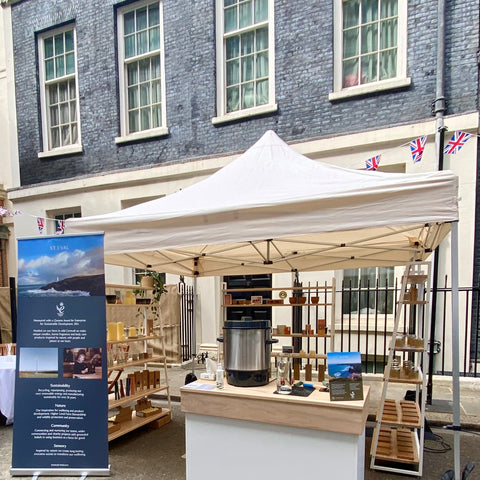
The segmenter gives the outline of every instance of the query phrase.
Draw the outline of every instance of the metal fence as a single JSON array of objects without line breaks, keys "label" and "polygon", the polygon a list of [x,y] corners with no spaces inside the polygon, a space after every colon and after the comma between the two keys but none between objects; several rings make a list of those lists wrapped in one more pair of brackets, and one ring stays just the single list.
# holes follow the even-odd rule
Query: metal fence
[{"label": "metal fence", "polygon": [[[396,280],[393,286],[381,286],[378,281],[374,285],[359,282],[356,286],[342,284],[341,290],[337,291],[337,298],[341,300],[341,314],[336,331],[337,338],[336,344],[339,351],[358,351],[362,353],[364,371],[375,373],[382,373],[388,358],[388,348],[401,287]],[[479,329],[480,323],[479,286],[459,287],[459,312],[460,352],[460,376],[480,377],[480,340]],[[429,355],[433,355],[433,361],[429,362],[428,374],[451,375],[451,351],[450,347],[451,331],[451,301],[452,291],[448,284],[448,280],[445,276],[444,286],[431,293],[436,296],[435,310],[431,315],[430,321],[435,325],[433,341],[429,342]],[[401,320],[400,333],[409,334],[410,319],[405,311]],[[424,365],[424,371],[428,370]]]},{"label": "metal fence", "polygon": [[[397,303],[400,293],[400,286],[396,280],[394,286],[380,285],[378,281],[374,285],[359,282],[356,286],[342,284],[341,289],[336,291],[337,299],[341,306],[340,316],[336,322],[336,351],[360,351],[362,355],[364,372],[382,373],[388,358],[388,351]],[[480,377],[480,288],[476,286],[459,288],[459,309],[460,355],[460,376]],[[450,324],[450,306],[452,291],[445,276],[444,286],[436,289],[436,304],[435,311],[430,320],[435,323],[435,333],[429,351],[433,358],[428,367],[428,374],[451,375]],[[183,361],[191,359],[193,354],[193,322],[194,292],[192,287],[180,281],[179,290],[181,297],[181,344]],[[401,333],[409,333],[409,320],[406,311],[401,321]]]}]

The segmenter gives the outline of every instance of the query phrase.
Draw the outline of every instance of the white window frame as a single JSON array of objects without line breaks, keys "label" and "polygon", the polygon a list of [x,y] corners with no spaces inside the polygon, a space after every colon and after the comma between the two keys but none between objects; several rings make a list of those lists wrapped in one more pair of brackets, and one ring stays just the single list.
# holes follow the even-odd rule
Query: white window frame
[{"label": "white window frame", "polygon": [[[116,144],[166,135],[169,133],[166,116],[166,87],[165,78],[164,53],[163,0],[143,0],[118,9],[117,14],[117,34],[118,56],[119,80],[120,114],[120,136],[115,138]],[[128,111],[127,104],[128,100],[127,93],[126,71],[128,62],[125,58],[124,39],[124,15],[128,13],[154,3],[159,3],[160,49],[153,54],[160,54],[160,64],[161,104],[162,126],[136,132],[129,134],[128,127]],[[147,52],[146,54],[134,57],[134,61],[153,56],[152,52]]]},{"label": "white window frame", "polygon": [[[38,157],[41,158],[82,152],[81,134],[80,110],[78,80],[77,55],[77,48],[76,29],[75,25],[70,24],[60,28],[51,30],[38,35],[37,41],[39,58],[40,98],[42,129],[42,151],[38,153]],[[54,148],[49,145],[51,145],[50,132],[50,116],[47,101],[47,89],[49,85],[70,79],[75,79],[76,101],[77,129],[77,141],[71,144]],[[44,40],[50,37],[71,30],[73,32],[75,67],[75,72],[55,79],[47,81],[44,62],[45,58],[44,45]]]},{"label": "white window frame", "polygon": [[[217,116],[211,119],[213,124],[218,124],[245,118],[276,112],[278,107],[275,101],[276,96],[275,91],[275,43],[274,20],[274,0],[268,0],[268,19],[263,24],[268,25],[269,85],[269,101],[267,104],[237,111],[228,113],[226,111],[226,75],[224,25],[224,4],[223,0],[216,0],[216,70],[217,74],[216,91]],[[253,27],[247,27],[245,31],[251,30]],[[254,28],[258,28],[257,24]]]},{"label": "white window frame", "polygon": [[407,76],[407,26],[408,4],[407,0],[398,0],[398,34],[397,57],[397,74],[395,78],[387,79],[360,85],[343,88],[342,83],[343,78],[342,63],[343,41],[343,0],[334,0],[334,77],[333,92],[329,94],[329,100],[334,100],[387,90],[409,86],[411,83],[411,78]]}]

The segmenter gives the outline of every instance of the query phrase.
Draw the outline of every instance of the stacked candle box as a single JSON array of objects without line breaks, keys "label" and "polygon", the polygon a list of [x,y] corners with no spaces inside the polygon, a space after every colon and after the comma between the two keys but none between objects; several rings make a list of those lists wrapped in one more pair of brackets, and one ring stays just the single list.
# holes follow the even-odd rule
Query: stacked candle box
[{"label": "stacked candle box", "polygon": [[160,370],[147,370],[130,372],[125,379],[121,379],[115,382],[115,399],[119,399],[151,389],[160,387]]}]

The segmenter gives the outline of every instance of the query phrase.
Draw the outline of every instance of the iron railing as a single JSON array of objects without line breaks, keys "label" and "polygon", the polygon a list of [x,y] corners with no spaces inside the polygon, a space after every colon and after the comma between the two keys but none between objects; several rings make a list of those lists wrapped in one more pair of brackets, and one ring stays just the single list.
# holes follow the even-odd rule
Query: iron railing
[{"label": "iron railing", "polygon": [[[374,373],[382,373],[388,358],[388,349],[400,288],[397,282],[392,286],[381,286],[377,281],[373,286],[368,282],[354,286],[342,284],[341,290],[337,291],[337,297],[341,302],[341,316],[337,319],[336,342],[340,351],[361,351],[364,371]],[[459,287],[459,307],[460,357],[460,376],[480,377],[480,317],[479,286]],[[434,356],[433,368],[428,374],[451,375],[451,351],[450,347],[451,331],[451,303],[452,289],[448,285],[448,280],[446,276],[444,286],[436,289],[437,301],[436,311],[431,314],[431,321],[435,323],[435,333],[434,344],[430,350]],[[400,327],[400,334],[409,334],[410,320],[405,310]]]}]

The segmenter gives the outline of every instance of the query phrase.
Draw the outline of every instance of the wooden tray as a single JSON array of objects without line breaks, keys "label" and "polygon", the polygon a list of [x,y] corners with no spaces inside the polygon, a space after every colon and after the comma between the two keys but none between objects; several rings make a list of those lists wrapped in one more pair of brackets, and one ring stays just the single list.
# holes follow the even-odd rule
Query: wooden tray
[{"label": "wooden tray", "polygon": [[[382,427],[380,430],[377,448],[375,455],[376,460],[380,460],[394,462],[418,465],[419,461],[415,432],[408,429],[402,428],[397,429],[388,427]],[[370,455],[374,454],[373,450],[374,442],[372,442]]]}]

